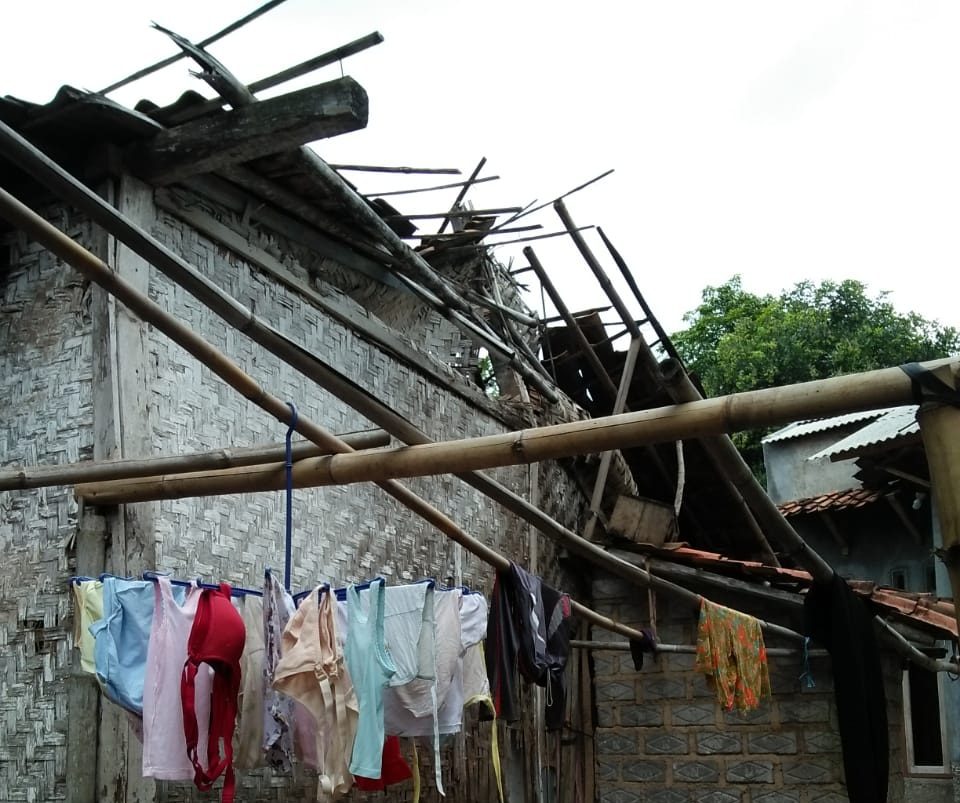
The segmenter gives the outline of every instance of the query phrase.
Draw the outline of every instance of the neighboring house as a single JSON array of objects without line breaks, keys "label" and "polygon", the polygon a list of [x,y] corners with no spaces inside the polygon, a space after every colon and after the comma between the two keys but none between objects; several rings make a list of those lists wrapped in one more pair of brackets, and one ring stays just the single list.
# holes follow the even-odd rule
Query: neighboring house
[{"label": "neighboring house", "polygon": [[[939,544],[938,523],[930,496],[930,482],[914,404],[819,420],[796,422],[763,438],[764,459],[770,495],[801,536],[845,577],[872,583],[879,587],[914,592],[915,599],[951,598],[950,584],[934,552]],[[960,750],[960,732],[949,726],[959,698],[951,683],[925,672],[903,667],[902,682],[907,763],[914,777],[949,773]],[[954,649],[951,639],[939,643],[948,653]]]}]

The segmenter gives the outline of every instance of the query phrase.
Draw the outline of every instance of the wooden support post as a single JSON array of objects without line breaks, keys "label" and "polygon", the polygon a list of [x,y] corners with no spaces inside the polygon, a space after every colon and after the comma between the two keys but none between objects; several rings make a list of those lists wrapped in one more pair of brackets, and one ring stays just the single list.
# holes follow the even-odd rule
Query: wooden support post
[{"label": "wooden support post", "polygon": [[[585,528],[584,537],[588,540],[592,540],[600,511],[613,452],[607,450],[602,456],[589,508],[590,515]],[[642,344],[640,338],[632,338],[621,375],[620,383],[612,414],[617,415],[624,410],[629,389],[632,381],[638,354]]]},{"label": "wooden support post", "polygon": [[[946,568],[949,576],[957,619],[960,627],[960,408],[947,404],[926,403],[921,405],[917,415],[928,462],[933,495],[941,532],[942,548],[938,553]],[[949,368],[935,372],[956,395],[959,388],[958,369],[955,365]]]}]

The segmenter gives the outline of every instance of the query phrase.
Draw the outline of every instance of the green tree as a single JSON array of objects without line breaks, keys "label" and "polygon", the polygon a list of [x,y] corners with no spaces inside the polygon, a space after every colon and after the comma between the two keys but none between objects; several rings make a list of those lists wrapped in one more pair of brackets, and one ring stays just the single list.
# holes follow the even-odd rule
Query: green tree
[{"label": "green tree", "polygon": [[[721,285],[704,289],[700,306],[683,317],[688,326],[671,337],[688,370],[698,377],[709,397],[791,384],[951,355],[960,352],[960,333],[953,327],[942,326],[915,313],[899,314],[887,300],[886,292],[871,298],[862,283],[854,280],[824,281],[818,285],[806,280],[779,294],[759,296],[744,290],[739,275]],[[762,476],[761,432],[738,433],[733,439],[758,476]]]}]

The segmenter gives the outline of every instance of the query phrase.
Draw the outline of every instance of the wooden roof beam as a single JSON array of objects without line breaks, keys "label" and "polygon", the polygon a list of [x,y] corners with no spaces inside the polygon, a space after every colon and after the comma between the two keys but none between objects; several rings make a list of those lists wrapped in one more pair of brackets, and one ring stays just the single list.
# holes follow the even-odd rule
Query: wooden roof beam
[{"label": "wooden roof beam", "polygon": [[351,78],[345,77],[164,130],[148,142],[136,144],[127,155],[128,167],[147,182],[164,185],[268,155],[292,149],[313,141],[365,128],[368,117],[368,98],[363,88]]}]

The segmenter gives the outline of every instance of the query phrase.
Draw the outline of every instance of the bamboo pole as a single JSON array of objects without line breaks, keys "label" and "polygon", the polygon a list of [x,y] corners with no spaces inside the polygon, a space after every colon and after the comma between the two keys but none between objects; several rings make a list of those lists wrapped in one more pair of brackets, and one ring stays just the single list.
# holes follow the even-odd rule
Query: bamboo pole
[{"label": "bamboo pole", "polygon": [[[338,454],[301,460],[294,469],[295,487],[312,487],[481,470],[691,438],[697,438],[786,423],[805,418],[816,418],[910,403],[913,398],[910,379],[899,367],[894,367],[774,388],[745,392],[688,403],[480,437],[379,450],[362,454]],[[921,364],[923,368],[948,365],[952,371],[960,369],[960,356]],[[85,486],[84,493],[90,495],[93,487]]]},{"label": "bamboo pole", "polygon": [[[114,273],[109,266],[57,229],[0,187],[0,215],[27,233],[52,252],[122,302],[133,312],[169,337],[245,397],[283,423],[291,425],[291,410],[285,402],[263,389],[232,360]],[[510,568],[510,561],[498,552],[470,535],[445,514],[404,486],[393,480],[375,483],[389,494],[451,539],[496,569],[501,571]],[[351,447],[323,428],[300,415],[294,428],[321,448],[340,453],[352,452]],[[641,637],[639,631],[596,612],[575,601],[570,601],[574,614],[610,631],[632,638]]]},{"label": "bamboo pole", "polygon": [[344,171],[365,172],[391,173],[414,174],[437,174],[460,175],[461,171],[457,168],[422,168],[403,166],[381,166],[346,164],[331,164],[327,166],[334,170]]},{"label": "bamboo pole", "polygon": [[[960,409],[951,405],[926,403],[921,405],[917,416],[926,453],[936,513],[939,520],[942,546],[938,553],[948,572],[958,624],[960,629]],[[958,387],[957,376],[955,372],[949,385],[956,394]]]},{"label": "bamboo pole", "polygon": [[[630,651],[630,642],[593,640],[570,640],[570,646],[576,649],[591,651]],[[656,644],[655,653],[685,654],[695,654],[697,649],[696,645],[672,644]],[[783,648],[771,647],[766,649],[766,654],[771,657],[789,657],[802,655],[802,650],[798,648]],[[811,649],[806,653],[811,657],[825,657],[830,654],[824,649]]]},{"label": "bamboo pole", "polygon": [[[102,461],[86,461],[73,464],[10,469],[0,472],[0,491],[66,485],[83,482],[120,481],[133,478],[161,479],[161,475],[179,475],[191,472],[202,472],[216,469],[220,470],[285,461],[285,442],[258,446],[234,448],[228,447],[198,453],[168,457],[137,458]],[[337,435],[342,440],[356,450],[385,446],[391,437],[380,429]],[[310,441],[297,441],[292,444],[292,457],[294,461],[329,453]]]}]

